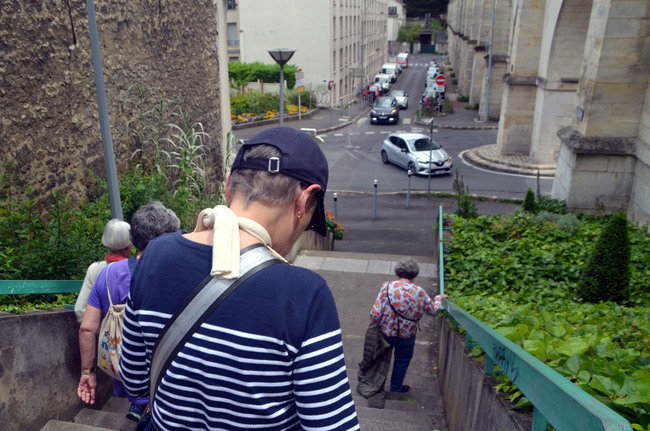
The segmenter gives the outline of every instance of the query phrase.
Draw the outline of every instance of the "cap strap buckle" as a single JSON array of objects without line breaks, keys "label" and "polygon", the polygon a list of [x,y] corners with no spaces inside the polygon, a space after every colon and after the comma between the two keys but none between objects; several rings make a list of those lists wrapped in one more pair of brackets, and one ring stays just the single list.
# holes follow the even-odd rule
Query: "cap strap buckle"
[{"label": "cap strap buckle", "polygon": [[280,171],[280,159],[277,157],[270,157],[268,160],[268,172],[275,173],[279,173]]}]

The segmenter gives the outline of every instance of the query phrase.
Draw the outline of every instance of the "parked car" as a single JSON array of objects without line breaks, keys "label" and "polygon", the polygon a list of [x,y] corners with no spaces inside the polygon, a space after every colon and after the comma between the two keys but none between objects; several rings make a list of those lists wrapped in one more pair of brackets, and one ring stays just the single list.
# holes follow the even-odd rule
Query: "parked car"
[{"label": "parked car", "polygon": [[393,90],[387,95],[390,96],[395,97],[400,108],[405,109],[409,108],[408,107],[408,93],[402,90]]},{"label": "parked car", "polygon": [[398,54],[396,62],[402,66],[402,68],[407,68],[409,64],[409,54],[407,53],[401,53],[399,54]]},{"label": "parked car", "polygon": [[397,124],[399,121],[399,107],[397,101],[394,97],[383,96],[376,99],[371,109],[370,116],[371,124],[376,124],[382,122],[393,123]]},{"label": "parked car", "polygon": [[413,174],[420,175],[434,175],[451,173],[453,165],[451,157],[436,142],[432,140],[426,135],[418,133],[394,133],[387,136],[382,145],[381,152],[382,162],[386,164],[392,163],[405,169],[411,170]]},{"label": "parked car", "polygon": [[381,91],[382,94],[386,94],[390,91],[390,87],[391,79],[390,75],[384,74],[377,74],[374,79],[374,83],[378,85],[380,87]]},{"label": "parked car", "polygon": [[378,85],[377,85],[373,83],[371,84],[367,84],[365,89],[363,90],[362,97],[366,100],[375,99],[381,95],[381,91]]},{"label": "parked car", "polygon": [[387,63],[382,65],[381,73],[389,75],[391,80],[390,83],[395,83],[397,79],[398,75],[398,72],[397,65],[392,63]]}]

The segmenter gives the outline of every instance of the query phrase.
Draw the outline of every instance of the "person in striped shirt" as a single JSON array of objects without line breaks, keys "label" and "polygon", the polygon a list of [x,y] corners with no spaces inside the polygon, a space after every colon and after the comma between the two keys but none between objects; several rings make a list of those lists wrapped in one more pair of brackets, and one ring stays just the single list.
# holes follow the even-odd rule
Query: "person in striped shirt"
[{"label": "person in striped shirt", "polygon": [[[324,279],[311,271],[286,264],[275,264],[262,269],[243,282],[201,325],[172,361],[162,378],[151,404],[151,411],[139,425],[139,429],[174,430],[198,429],[323,430],[357,430],[359,425],[345,368],[340,325],[333,297]],[[266,129],[246,142],[240,149],[226,180],[226,196],[230,205],[201,212],[194,232],[165,235],[152,242],[142,256],[133,277],[124,321],[123,348],[120,372],[129,393],[136,396],[149,395],[149,374],[152,349],[163,327],[192,290],[208,275],[235,279],[239,274],[239,253],[253,247],[265,246],[279,256],[286,255],[305,228],[326,235],[323,201],[329,171],[324,154],[309,135],[287,127]]]}]

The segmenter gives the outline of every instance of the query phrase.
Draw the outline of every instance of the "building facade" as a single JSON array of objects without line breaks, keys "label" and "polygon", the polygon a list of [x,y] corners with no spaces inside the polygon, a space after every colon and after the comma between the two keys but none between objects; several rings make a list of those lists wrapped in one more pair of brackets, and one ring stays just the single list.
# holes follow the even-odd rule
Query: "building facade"
[{"label": "building facade", "polygon": [[623,209],[634,223],[644,225],[650,222],[650,2],[635,0],[450,0],[448,14],[449,56],[457,75],[459,92],[469,97],[469,104],[479,103],[481,115],[499,119],[499,131],[496,144],[502,154],[524,154],[542,163],[557,164],[552,197],[566,200],[568,208],[576,212],[589,214],[603,208],[609,212]]},{"label": "building facade", "polygon": [[388,0],[281,0],[273,2],[262,0],[247,0],[236,3],[236,18],[232,15],[228,20],[228,25],[237,24],[239,32],[238,54],[229,46],[229,57],[232,61],[237,56],[240,61],[274,63],[267,50],[279,48],[296,50],[290,62],[303,70],[305,87],[313,91],[318,103],[326,106],[349,102],[356,97],[358,91],[366,81],[374,77],[388,57]]}]

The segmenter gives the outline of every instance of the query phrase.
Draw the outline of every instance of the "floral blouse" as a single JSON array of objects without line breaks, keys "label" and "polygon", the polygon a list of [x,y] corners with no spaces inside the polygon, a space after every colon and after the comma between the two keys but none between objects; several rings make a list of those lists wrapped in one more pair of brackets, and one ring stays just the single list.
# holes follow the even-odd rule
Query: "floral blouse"
[{"label": "floral blouse", "polygon": [[[387,337],[396,337],[399,326],[399,338],[410,338],[416,336],[417,322],[424,314],[435,315],[441,307],[441,299],[437,295],[434,303],[423,289],[417,285],[399,280],[383,283],[376,301],[370,312],[371,326],[378,326]],[[390,302],[397,312],[407,319],[397,316],[390,306],[388,299],[390,296]]]}]

